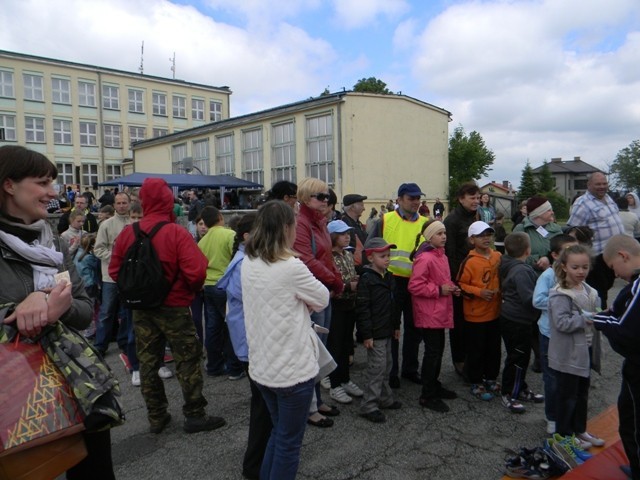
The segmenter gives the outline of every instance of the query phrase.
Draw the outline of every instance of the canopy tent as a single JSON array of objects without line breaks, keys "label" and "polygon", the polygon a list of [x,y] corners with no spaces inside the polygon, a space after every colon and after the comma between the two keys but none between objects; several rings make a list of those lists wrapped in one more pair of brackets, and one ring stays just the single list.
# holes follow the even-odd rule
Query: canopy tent
[{"label": "canopy tent", "polygon": [[231,176],[221,175],[202,175],[180,174],[171,174],[149,173],[136,172],[135,173],[108,181],[100,183],[101,186],[115,186],[119,187],[128,186],[140,186],[146,178],[163,178],[171,187],[192,188],[216,188],[227,189],[231,188],[252,189],[261,189],[264,185]]}]

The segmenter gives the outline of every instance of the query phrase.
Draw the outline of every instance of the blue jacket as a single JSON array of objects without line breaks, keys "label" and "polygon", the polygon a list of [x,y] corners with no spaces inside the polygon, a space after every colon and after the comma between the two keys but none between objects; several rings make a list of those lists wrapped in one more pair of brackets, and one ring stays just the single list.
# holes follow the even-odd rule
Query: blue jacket
[{"label": "blue jacket", "polygon": [[242,299],[241,274],[241,265],[244,258],[244,246],[242,243],[232,259],[223,275],[218,281],[216,287],[227,292],[227,311],[226,320],[232,345],[235,353],[239,360],[244,362],[248,362],[248,346],[247,342]]},{"label": "blue jacket", "polygon": [[533,307],[541,311],[541,314],[538,323],[539,330],[541,334],[548,338],[551,336],[551,330],[548,313],[548,304],[549,292],[556,283],[556,276],[553,268],[547,268],[540,276],[537,281],[533,294]]}]

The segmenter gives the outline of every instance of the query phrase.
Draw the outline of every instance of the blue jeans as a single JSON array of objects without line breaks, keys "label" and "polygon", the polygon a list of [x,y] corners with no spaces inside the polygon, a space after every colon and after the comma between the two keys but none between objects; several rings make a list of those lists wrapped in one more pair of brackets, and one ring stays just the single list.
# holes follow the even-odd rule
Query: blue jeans
[{"label": "blue jeans", "polygon": [[212,375],[228,373],[232,375],[236,375],[243,372],[243,366],[236,356],[231,343],[227,326],[225,321],[227,296],[225,291],[219,289],[215,286],[205,286],[204,291],[205,317],[205,347],[207,354],[207,361],[206,368],[207,374]]},{"label": "blue jeans", "polygon": [[102,291],[102,300],[94,344],[97,349],[102,352],[106,352],[109,345],[113,329],[113,322],[117,320],[117,316],[119,305],[118,291],[116,283],[107,282],[103,282]]},{"label": "blue jeans", "polygon": [[133,312],[129,309],[122,309],[121,314],[121,321],[118,338],[120,335],[120,331],[125,332],[127,335],[126,354],[131,366],[131,371],[139,371],[139,361],[137,355],[135,340],[135,334],[133,326]]},{"label": "blue jeans", "polygon": [[308,409],[314,387],[314,379],[285,388],[271,388],[258,384],[257,385],[264,399],[271,416],[273,427],[266,449],[260,473],[260,480],[284,480],[295,479],[300,459],[300,453],[308,416]]},{"label": "blue jeans", "polygon": [[555,413],[557,401],[557,383],[556,372],[548,366],[548,351],[550,338],[540,333],[539,335],[540,349],[540,365],[542,370],[543,378],[545,401],[545,413],[547,421],[556,421],[556,413]]}]

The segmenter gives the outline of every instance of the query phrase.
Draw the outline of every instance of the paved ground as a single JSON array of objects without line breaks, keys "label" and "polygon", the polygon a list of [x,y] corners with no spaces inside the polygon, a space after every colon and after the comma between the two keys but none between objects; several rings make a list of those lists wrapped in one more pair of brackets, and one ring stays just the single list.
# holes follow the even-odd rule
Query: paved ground
[{"label": "paved ground", "polygon": [[[418,406],[419,386],[404,381],[396,396],[404,403],[403,410],[388,412],[387,424],[373,424],[357,416],[357,404],[342,406],[333,428],[323,429],[309,426],[306,430],[298,478],[303,480],[390,479],[496,479],[501,477],[505,448],[536,445],[546,436],[543,405],[532,405],[524,415],[513,415],[502,407],[498,398],[488,403],[477,400],[468,393],[468,387],[454,374],[447,351],[443,365],[442,378],[444,385],[457,391],[459,398],[448,402],[452,410],[446,414],[438,414]],[[144,405],[139,390],[131,385],[112,345],[107,358],[121,382],[127,419],[126,424],[112,431],[113,453],[117,478],[121,480],[168,479],[241,479],[241,464],[248,430],[249,386],[245,379],[235,382],[222,378],[205,378],[205,394],[209,402],[209,413],[223,416],[229,424],[218,431],[188,435],[182,432],[181,397],[177,379],[165,380],[173,421],[161,435],[149,435]],[[593,374],[589,402],[589,417],[594,416],[616,401],[619,385],[620,357],[609,349],[608,342],[604,341],[603,375]],[[358,346],[351,378],[357,383],[362,382],[365,365],[364,348]],[[541,391],[541,375],[529,371],[527,377],[533,389]]]}]

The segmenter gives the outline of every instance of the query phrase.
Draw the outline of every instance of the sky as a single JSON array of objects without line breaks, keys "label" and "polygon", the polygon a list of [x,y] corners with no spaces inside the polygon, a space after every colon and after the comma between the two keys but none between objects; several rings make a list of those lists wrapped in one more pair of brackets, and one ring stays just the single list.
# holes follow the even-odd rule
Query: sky
[{"label": "sky", "polygon": [[619,151],[640,137],[640,2],[636,0],[190,0],[4,0],[0,13],[0,49],[130,71],[139,71],[144,41],[144,74],[172,78],[171,60],[175,53],[176,78],[209,85],[231,87],[231,116],[240,115],[316,96],[327,88],[332,92],[351,89],[360,78],[376,77],[387,83],[387,88],[448,110],[452,115],[449,131],[461,125],[467,133],[477,131],[496,156],[491,172],[480,182],[509,180],[517,188],[527,160],[535,168],[555,157],[580,159],[606,171]]}]

